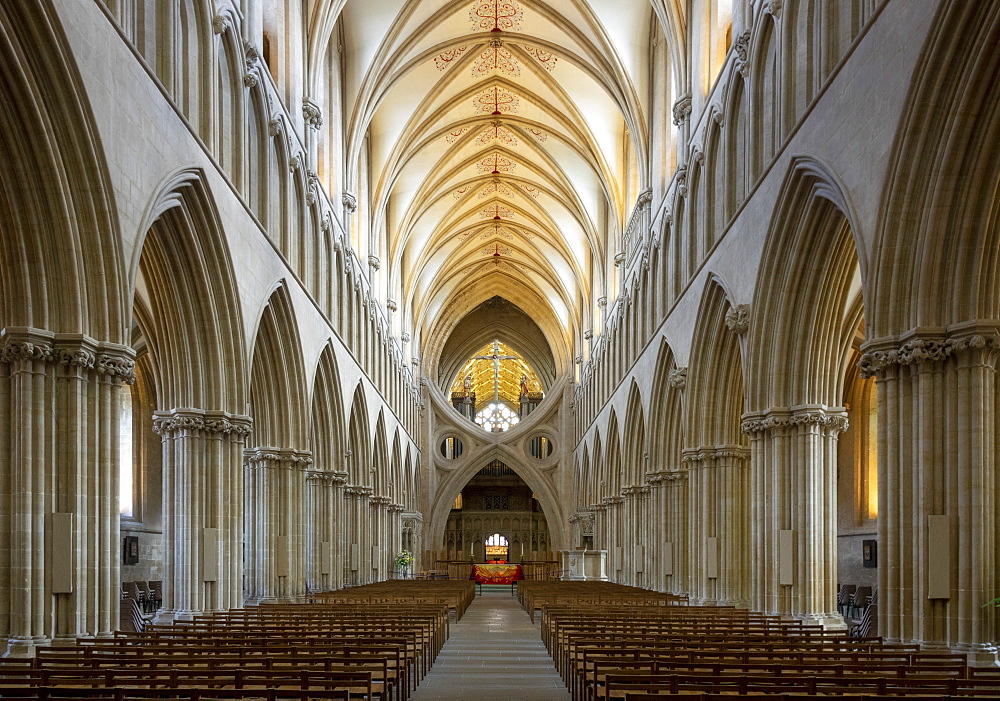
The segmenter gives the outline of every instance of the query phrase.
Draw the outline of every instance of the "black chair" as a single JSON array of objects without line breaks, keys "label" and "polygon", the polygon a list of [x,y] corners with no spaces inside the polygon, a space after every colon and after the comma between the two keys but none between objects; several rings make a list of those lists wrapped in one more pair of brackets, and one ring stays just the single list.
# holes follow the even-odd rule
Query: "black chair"
[{"label": "black chair", "polygon": [[852,585],[845,584],[840,586],[837,597],[837,604],[838,610],[842,615],[846,615],[848,612],[852,597],[858,586],[851,584]]}]

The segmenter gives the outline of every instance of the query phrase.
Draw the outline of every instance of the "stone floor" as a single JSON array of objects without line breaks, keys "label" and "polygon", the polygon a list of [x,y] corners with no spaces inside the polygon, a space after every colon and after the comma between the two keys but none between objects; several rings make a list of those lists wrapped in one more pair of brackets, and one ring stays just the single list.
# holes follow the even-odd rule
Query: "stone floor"
[{"label": "stone floor", "polygon": [[477,597],[460,622],[452,624],[449,638],[430,671],[411,697],[412,701],[460,700],[518,701],[569,700],[570,696],[542,643],[537,622],[533,625],[507,586],[500,591],[485,591]]}]

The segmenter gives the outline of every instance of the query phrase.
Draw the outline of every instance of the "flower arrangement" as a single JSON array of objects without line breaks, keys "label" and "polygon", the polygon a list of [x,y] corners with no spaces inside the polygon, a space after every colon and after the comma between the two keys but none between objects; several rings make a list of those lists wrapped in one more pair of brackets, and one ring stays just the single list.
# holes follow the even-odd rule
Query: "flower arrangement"
[{"label": "flower arrangement", "polygon": [[410,552],[404,549],[397,554],[394,559],[394,564],[398,570],[406,570],[414,564],[414,555]]}]

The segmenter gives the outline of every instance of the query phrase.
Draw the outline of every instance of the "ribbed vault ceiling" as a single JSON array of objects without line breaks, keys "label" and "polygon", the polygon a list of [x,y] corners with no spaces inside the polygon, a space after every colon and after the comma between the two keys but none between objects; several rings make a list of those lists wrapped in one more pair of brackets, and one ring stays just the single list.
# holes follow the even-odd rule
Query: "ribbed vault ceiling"
[{"label": "ribbed vault ceiling", "polygon": [[384,240],[392,297],[399,301],[416,337],[426,343],[449,331],[439,320],[449,318],[452,326],[479,303],[498,293],[518,302],[543,328],[561,369],[567,368],[574,335],[579,333],[588,303],[605,292],[597,288],[639,191],[644,185],[646,139],[646,69],[652,11],[648,0],[548,0],[458,0],[452,1],[348,0],[342,12],[349,172],[364,180],[374,238]]}]

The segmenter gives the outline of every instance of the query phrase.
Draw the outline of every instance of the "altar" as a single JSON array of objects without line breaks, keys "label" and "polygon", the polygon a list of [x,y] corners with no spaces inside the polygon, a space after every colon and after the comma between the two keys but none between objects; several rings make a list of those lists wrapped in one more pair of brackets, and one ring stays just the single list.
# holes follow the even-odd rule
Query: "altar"
[{"label": "altar", "polygon": [[474,564],[472,570],[472,578],[478,582],[484,584],[511,584],[521,579],[522,575],[521,566],[516,564]]}]

